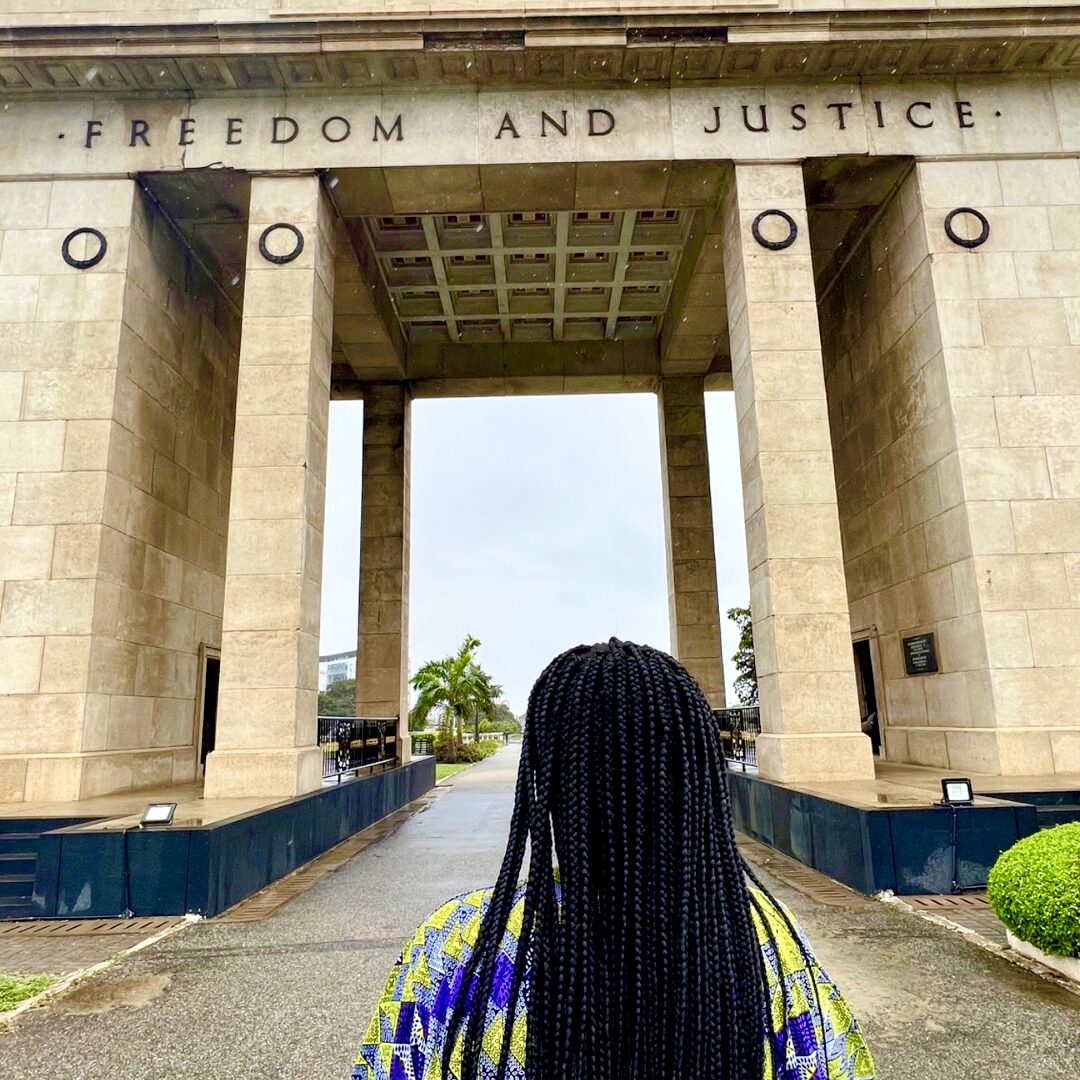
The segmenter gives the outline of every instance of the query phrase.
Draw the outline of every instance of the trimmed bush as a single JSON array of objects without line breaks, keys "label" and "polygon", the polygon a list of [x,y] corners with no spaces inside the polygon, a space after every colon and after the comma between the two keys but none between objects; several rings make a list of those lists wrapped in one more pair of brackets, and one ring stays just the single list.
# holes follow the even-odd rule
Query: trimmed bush
[{"label": "trimmed bush", "polygon": [[471,742],[458,742],[454,750],[454,738],[449,732],[441,731],[435,737],[434,750],[436,763],[455,763],[470,764],[478,762],[490,756],[497,750],[500,744],[491,741]]},{"label": "trimmed bush", "polygon": [[459,747],[459,761],[474,763],[485,759],[495,753],[501,744],[489,741],[466,743]]},{"label": "trimmed bush", "polygon": [[1054,956],[1080,958],[1080,821],[1045,830],[1021,840],[1001,855],[989,873],[987,888],[990,903],[999,918],[1017,937]]}]

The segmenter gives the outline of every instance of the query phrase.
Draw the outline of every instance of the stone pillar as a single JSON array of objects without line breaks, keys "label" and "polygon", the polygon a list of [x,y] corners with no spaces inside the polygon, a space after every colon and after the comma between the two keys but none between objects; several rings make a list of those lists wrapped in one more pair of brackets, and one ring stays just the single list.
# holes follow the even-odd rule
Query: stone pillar
[{"label": "stone pillar", "polygon": [[661,378],[659,397],[662,478],[664,498],[670,623],[673,654],[694,677],[714,708],[725,707],[725,690],[717,584],[704,400],[704,378],[697,376]]},{"label": "stone pillar", "polygon": [[[251,193],[223,619],[221,676],[216,748],[207,758],[205,794],[208,798],[248,796],[292,796],[317,788],[321,782],[320,752],[316,745],[319,629],[333,296],[333,211],[316,175],[253,178]],[[296,227],[304,237],[303,251],[295,260],[279,265],[266,260],[258,246],[265,228],[281,221]],[[278,229],[266,241],[271,254],[283,254],[296,243],[286,230]]]},{"label": "stone pillar", "polygon": [[[102,574],[100,553],[106,509],[110,433],[116,408],[116,389],[136,194],[131,180],[0,183],[0,234],[3,238],[0,282],[0,458],[0,801],[80,798],[87,753],[105,749],[109,704],[91,698],[90,654],[94,643],[96,594]],[[90,225],[107,237],[107,254],[94,266],[77,270],[62,259],[61,244],[71,230]],[[85,239],[76,241],[71,255],[79,259],[95,253]]]},{"label": "stone pillar", "polygon": [[[178,233],[131,179],[72,179],[0,183],[0,324],[0,683],[0,801],[77,800],[125,790],[188,782],[195,776],[196,695],[200,646],[219,644],[227,502],[222,496],[231,454],[238,319]],[[66,261],[64,239],[89,226],[102,237],[71,237]]]},{"label": "stone pillar", "polygon": [[[1080,273],[1080,162],[1067,158],[918,163],[918,200],[932,286],[930,290],[940,330],[942,379],[936,384],[955,431],[955,450],[942,460],[937,476],[943,528],[926,530],[927,553],[933,564],[950,561],[955,619],[936,623],[942,672],[921,679],[926,721],[946,753],[934,763],[952,769],[1007,775],[1070,773],[1080,770],[1080,724],[1074,704],[1080,687]],[[956,244],[945,232],[946,216],[959,205],[979,208],[991,226],[988,240],[973,249]],[[968,214],[952,222],[959,235],[976,238],[979,226]]]},{"label": "stone pillar", "polygon": [[405,383],[371,383],[365,387],[364,400],[360,572],[356,704],[358,716],[399,716],[399,755],[407,761],[409,750],[407,735],[408,675],[409,478],[410,470],[410,395]]},{"label": "stone pillar", "polygon": [[[762,775],[787,782],[868,779],[874,775],[870,742],[860,729],[815,292],[801,167],[794,165],[736,165],[722,203],[725,222],[724,256],[733,382],[738,419],[753,624],[762,719],[757,756]],[[770,250],[752,237],[752,224],[760,212],[781,209],[797,223],[796,242],[781,250]],[[775,215],[760,225],[766,241],[787,237],[789,227]]]}]

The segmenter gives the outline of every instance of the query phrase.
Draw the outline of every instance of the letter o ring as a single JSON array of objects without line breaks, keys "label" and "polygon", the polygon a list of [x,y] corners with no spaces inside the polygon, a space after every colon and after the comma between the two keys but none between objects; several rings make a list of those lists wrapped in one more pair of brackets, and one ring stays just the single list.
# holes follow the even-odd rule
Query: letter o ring
[{"label": "letter o ring", "polygon": [[[760,212],[755,218],[751,226],[751,231],[754,238],[760,245],[770,250],[778,251],[790,247],[796,240],[798,233],[797,223],[791,215],[779,209],[771,209]],[[788,224],[788,237],[778,241],[772,241],[765,238],[762,233],[760,228],[762,221],[770,217],[778,217]]]},{"label": "letter o ring", "polygon": [[[62,243],[61,253],[64,261],[70,266],[79,270],[89,269],[101,262],[107,251],[108,246],[106,238],[98,229],[86,227],[73,230],[65,237]],[[98,242],[98,250],[92,255],[83,259],[74,258],[71,254],[70,249],[72,241],[84,235],[96,238]]]},{"label": "letter o ring", "polygon": [[[978,248],[988,240],[990,233],[990,225],[986,216],[976,209],[969,207],[959,207],[949,212],[944,221],[944,230],[948,238],[957,245],[970,249]],[[964,214],[973,215],[979,222],[981,227],[978,236],[969,240],[959,236],[953,228],[954,219],[959,215]]]},{"label": "letter o ring", "polygon": [[[259,239],[259,251],[267,261],[279,265],[288,263],[296,259],[304,249],[304,238],[300,230],[293,225],[286,223],[280,222],[269,226],[263,231]],[[293,250],[285,254],[277,255],[270,253],[267,244],[268,237],[277,230],[286,230],[292,233],[295,238],[295,244]]]}]

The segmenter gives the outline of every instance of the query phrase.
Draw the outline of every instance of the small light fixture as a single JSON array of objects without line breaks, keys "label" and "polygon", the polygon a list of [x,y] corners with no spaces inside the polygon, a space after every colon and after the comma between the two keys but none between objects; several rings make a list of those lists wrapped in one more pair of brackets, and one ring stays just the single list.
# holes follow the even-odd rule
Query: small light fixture
[{"label": "small light fixture", "polygon": [[151,803],[146,806],[140,820],[140,827],[155,826],[167,826],[171,824],[177,805],[174,801],[170,803]]},{"label": "small light fixture", "polygon": [[941,782],[942,792],[942,805],[950,806],[973,805],[974,794],[971,780],[967,778],[942,778]]}]

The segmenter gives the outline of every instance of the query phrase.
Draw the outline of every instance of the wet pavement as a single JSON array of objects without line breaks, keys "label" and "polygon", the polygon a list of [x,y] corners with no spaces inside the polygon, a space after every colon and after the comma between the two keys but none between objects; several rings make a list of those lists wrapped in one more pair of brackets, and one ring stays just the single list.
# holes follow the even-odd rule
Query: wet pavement
[{"label": "wet pavement", "polygon": [[[370,847],[259,923],[207,922],[193,926],[128,959],[52,1004],[25,1015],[0,1037],[0,1075],[9,1080],[63,1076],[72,1080],[245,1080],[259,1078],[344,1078],[389,967],[416,923],[451,894],[494,881],[505,842],[518,750],[512,746],[454,778],[453,786],[391,836]],[[883,1080],[1020,1080],[1075,1075],[1080,1055],[1080,998],[908,913],[871,900],[845,908],[826,906],[775,881],[775,891],[795,909],[820,957],[859,1015]]]},{"label": "wet pavement", "polygon": [[175,916],[166,918],[148,918],[97,920],[55,920],[0,922],[0,972],[19,974],[51,974],[59,977],[81,971],[106,961],[182,922],[181,918]]}]

